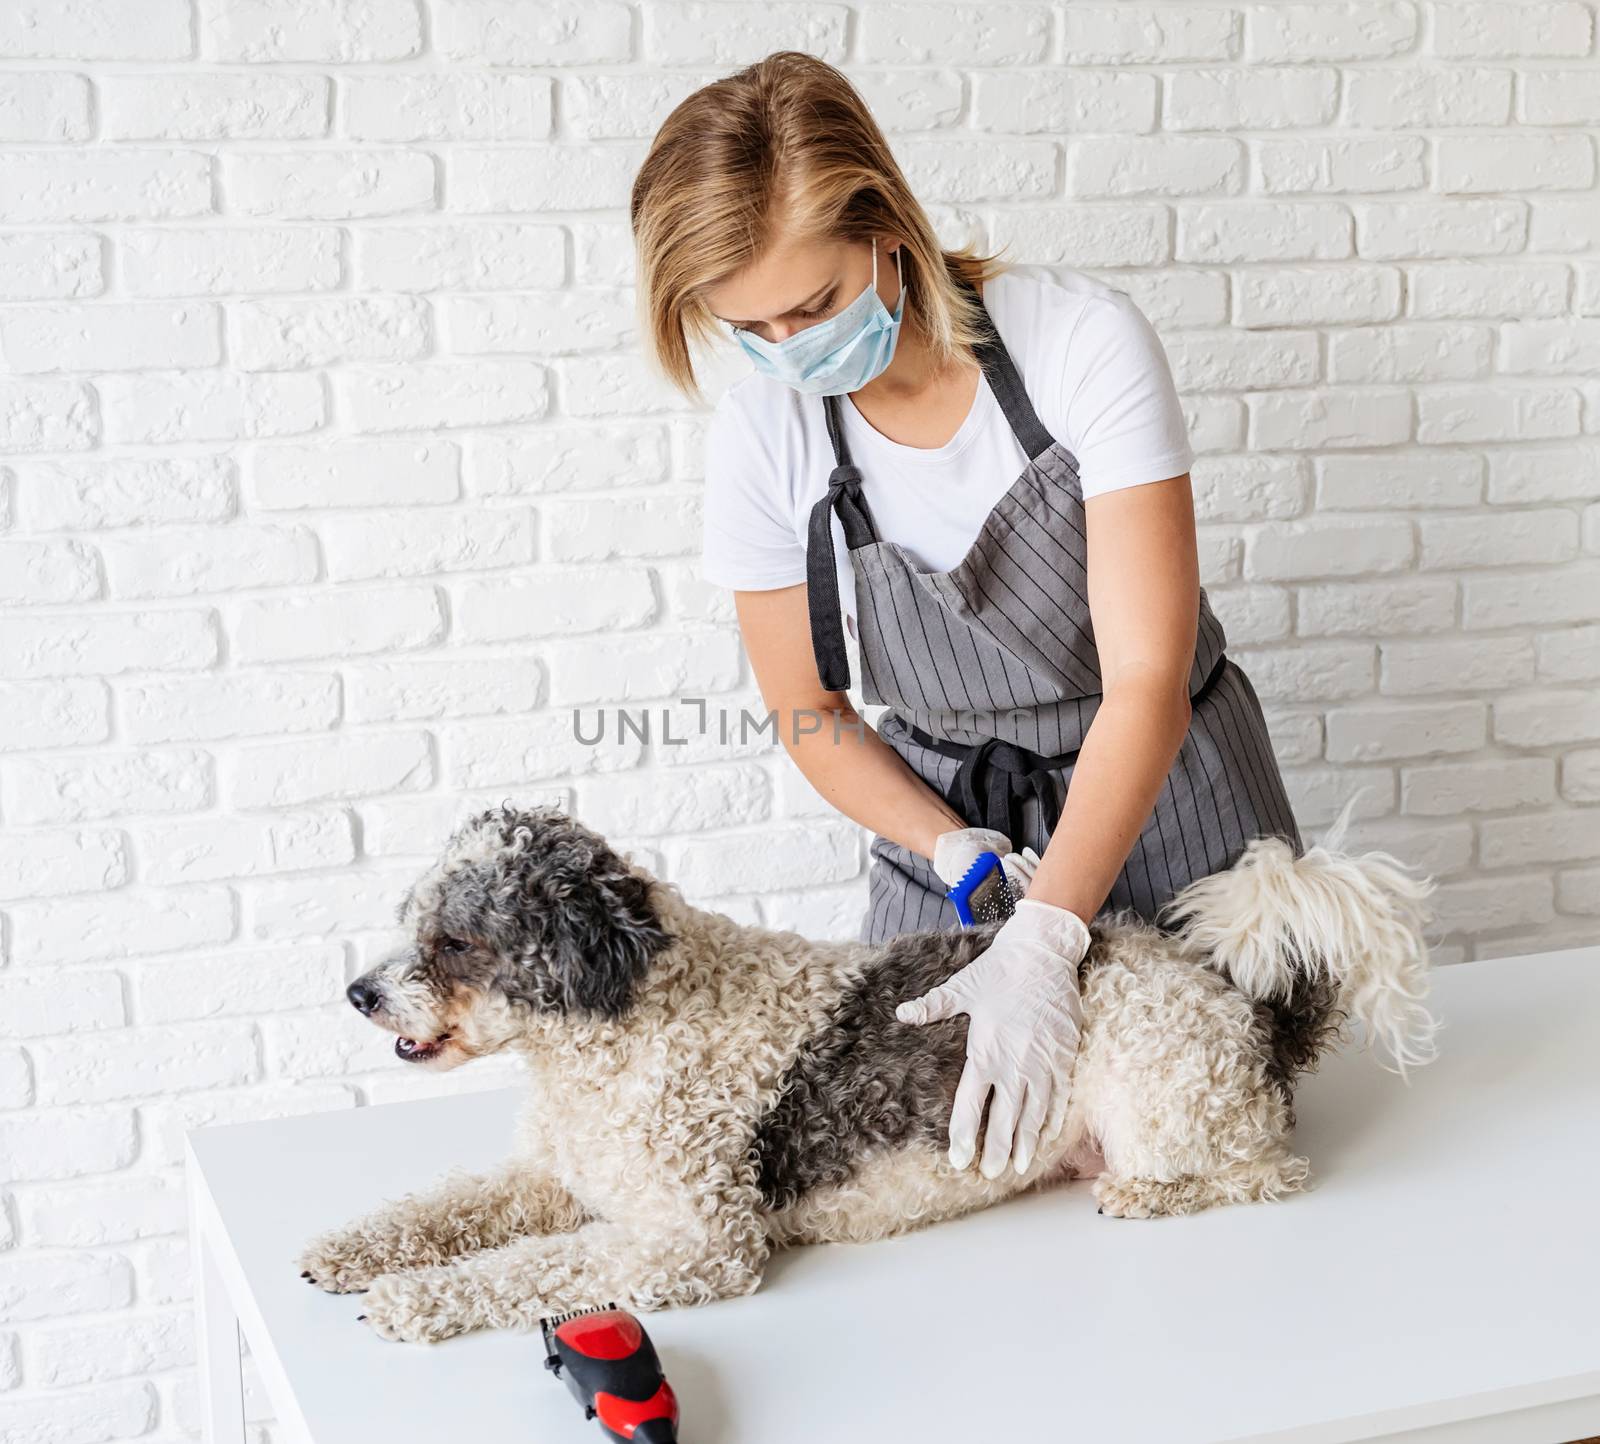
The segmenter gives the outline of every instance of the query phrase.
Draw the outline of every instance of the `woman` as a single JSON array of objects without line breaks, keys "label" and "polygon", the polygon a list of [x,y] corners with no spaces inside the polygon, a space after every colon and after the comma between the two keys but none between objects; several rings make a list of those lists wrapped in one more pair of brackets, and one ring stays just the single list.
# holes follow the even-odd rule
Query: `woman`
[{"label": "woman", "polygon": [[[719,401],[707,430],[704,577],[733,589],[743,640],[790,757],[824,797],[873,833],[864,942],[957,923],[945,893],[983,849],[1000,851],[1026,895],[983,952],[942,986],[900,1005],[896,1016],[912,1024],[968,1013],[968,1056],[949,1124],[951,1163],[968,1165],[992,1088],[981,1168],[986,1177],[1026,1163],[1064,1119],[1081,1015],[1078,968],[1089,943],[1086,921],[1108,906],[1151,918],[1188,881],[1232,865],[1252,836],[1275,832],[1302,847],[1254,689],[1224,651],[1225,636],[1199,584],[1187,431],[1160,341],[1131,299],[1083,275],[1066,282],[940,246],[862,100],[835,68],[802,53],[782,52],[689,96],[665,122],[635,183],[632,210],[648,333],[667,376],[696,396],[688,339],[731,333],[757,368]],[[850,705],[846,630],[858,639],[864,700],[888,705],[874,732]],[[796,712],[842,716],[844,727],[790,725]]]}]

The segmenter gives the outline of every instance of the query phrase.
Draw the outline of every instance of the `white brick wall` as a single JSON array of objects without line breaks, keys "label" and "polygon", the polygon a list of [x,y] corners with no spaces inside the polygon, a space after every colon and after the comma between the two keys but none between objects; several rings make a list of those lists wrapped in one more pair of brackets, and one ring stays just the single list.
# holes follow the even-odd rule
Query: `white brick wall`
[{"label": "white brick wall", "polygon": [[[761,711],[726,598],[696,579],[702,422],[651,375],[634,336],[627,189],[655,125],[688,90],[772,49],[796,45],[848,67],[946,236],[1006,244],[1020,260],[1085,268],[1129,289],[1161,330],[1190,413],[1205,579],[1268,709],[1301,817],[1312,834],[1362,785],[1358,842],[1386,846],[1441,875],[1445,960],[1593,941],[1600,908],[1600,71],[1593,0],[1397,3],[546,3],[542,0],[58,0],[0,7],[0,1435],[45,1443],[193,1437],[196,1419],[180,1177],[184,1128],[505,1082],[493,1063],[441,1080],[407,1075],[341,1002],[342,986],[386,946],[393,902],[464,810],[508,797],[561,800],[708,901],[818,935],[853,930],[863,899],[864,842],[764,740],[700,734],[696,698]],[[676,742],[575,743],[570,706],[666,708]]]}]

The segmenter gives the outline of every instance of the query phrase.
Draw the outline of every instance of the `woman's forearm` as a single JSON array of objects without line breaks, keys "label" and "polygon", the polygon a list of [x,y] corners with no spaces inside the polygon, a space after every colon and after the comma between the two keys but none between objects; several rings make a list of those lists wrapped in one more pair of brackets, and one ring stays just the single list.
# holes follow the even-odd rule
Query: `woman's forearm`
[{"label": "woman's forearm", "polygon": [[793,761],[821,796],[843,814],[877,834],[931,859],[938,834],[967,825],[936,790],[923,781],[853,708],[841,709],[836,715],[826,709],[810,708],[794,713],[776,710],[779,737]]},{"label": "woman's forearm", "polygon": [[1157,799],[1191,722],[1188,697],[1168,684],[1142,679],[1126,681],[1106,693],[1082,743],[1059,818],[1026,895],[1067,909],[1090,921],[1103,905]]},{"label": "woman's forearm", "polygon": [[[1060,816],[1027,893],[1091,919],[1104,903],[1156,801],[1189,726],[1190,710],[1186,694],[1152,682],[1132,679],[1107,692],[1085,736]],[[838,811],[873,832],[929,858],[939,833],[971,825],[851,708],[835,715],[824,709],[803,709],[798,715],[778,709],[775,716],[783,746],[817,792]]]}]

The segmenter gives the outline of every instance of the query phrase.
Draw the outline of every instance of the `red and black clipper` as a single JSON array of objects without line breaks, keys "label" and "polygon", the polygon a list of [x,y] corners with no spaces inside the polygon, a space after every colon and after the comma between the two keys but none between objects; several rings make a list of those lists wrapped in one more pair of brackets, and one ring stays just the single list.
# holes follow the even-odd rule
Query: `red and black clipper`
[{"label": "red and black clipper", "polygon": [[654,1346],[636,1317],[613,1303],[544,1317],[540,1321],[546,1349],[545,1367],[567,1383],[569,1389],[585,1409],[585,1418],[598,1419],[608,1438],[630,1444],[677,1444],[678,1405],[673,1391],[663,1375]]}]

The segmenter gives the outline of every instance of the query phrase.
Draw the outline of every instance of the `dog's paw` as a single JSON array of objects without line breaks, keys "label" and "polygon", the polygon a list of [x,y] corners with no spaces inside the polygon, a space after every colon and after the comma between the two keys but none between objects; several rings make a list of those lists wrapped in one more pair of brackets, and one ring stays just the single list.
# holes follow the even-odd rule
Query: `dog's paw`
[{"label": "dog's paw", "polygon": [[373,1256],[370,1240],[360,1233],[342,1229],[328,1232],[315,1238],[304,1248],[296,1261],[302,1277],[314,1285],[332,1293],[358,1292],[367,1288],[373,1280],[388,1270]]},{"label": "dog's paw", "polygon": [[463,1332],[472,1326],[453,1305],[449,1290],[422,1273],[401,1274],[389,1273],[374,1278],[362,1301],[363,1313],[358,1316],[382,1338],[407,1342],[436,1342]]},{"label": "dog's paw", "polygon": [[1154,1212],[1143,1192],[1137,1185],[1102,1174],[1094,1180],[1093,1194],[1100,1206],[1098,1212],[1104,1215],[1121,1218],[1148,1218],[1154,1216]]}]

